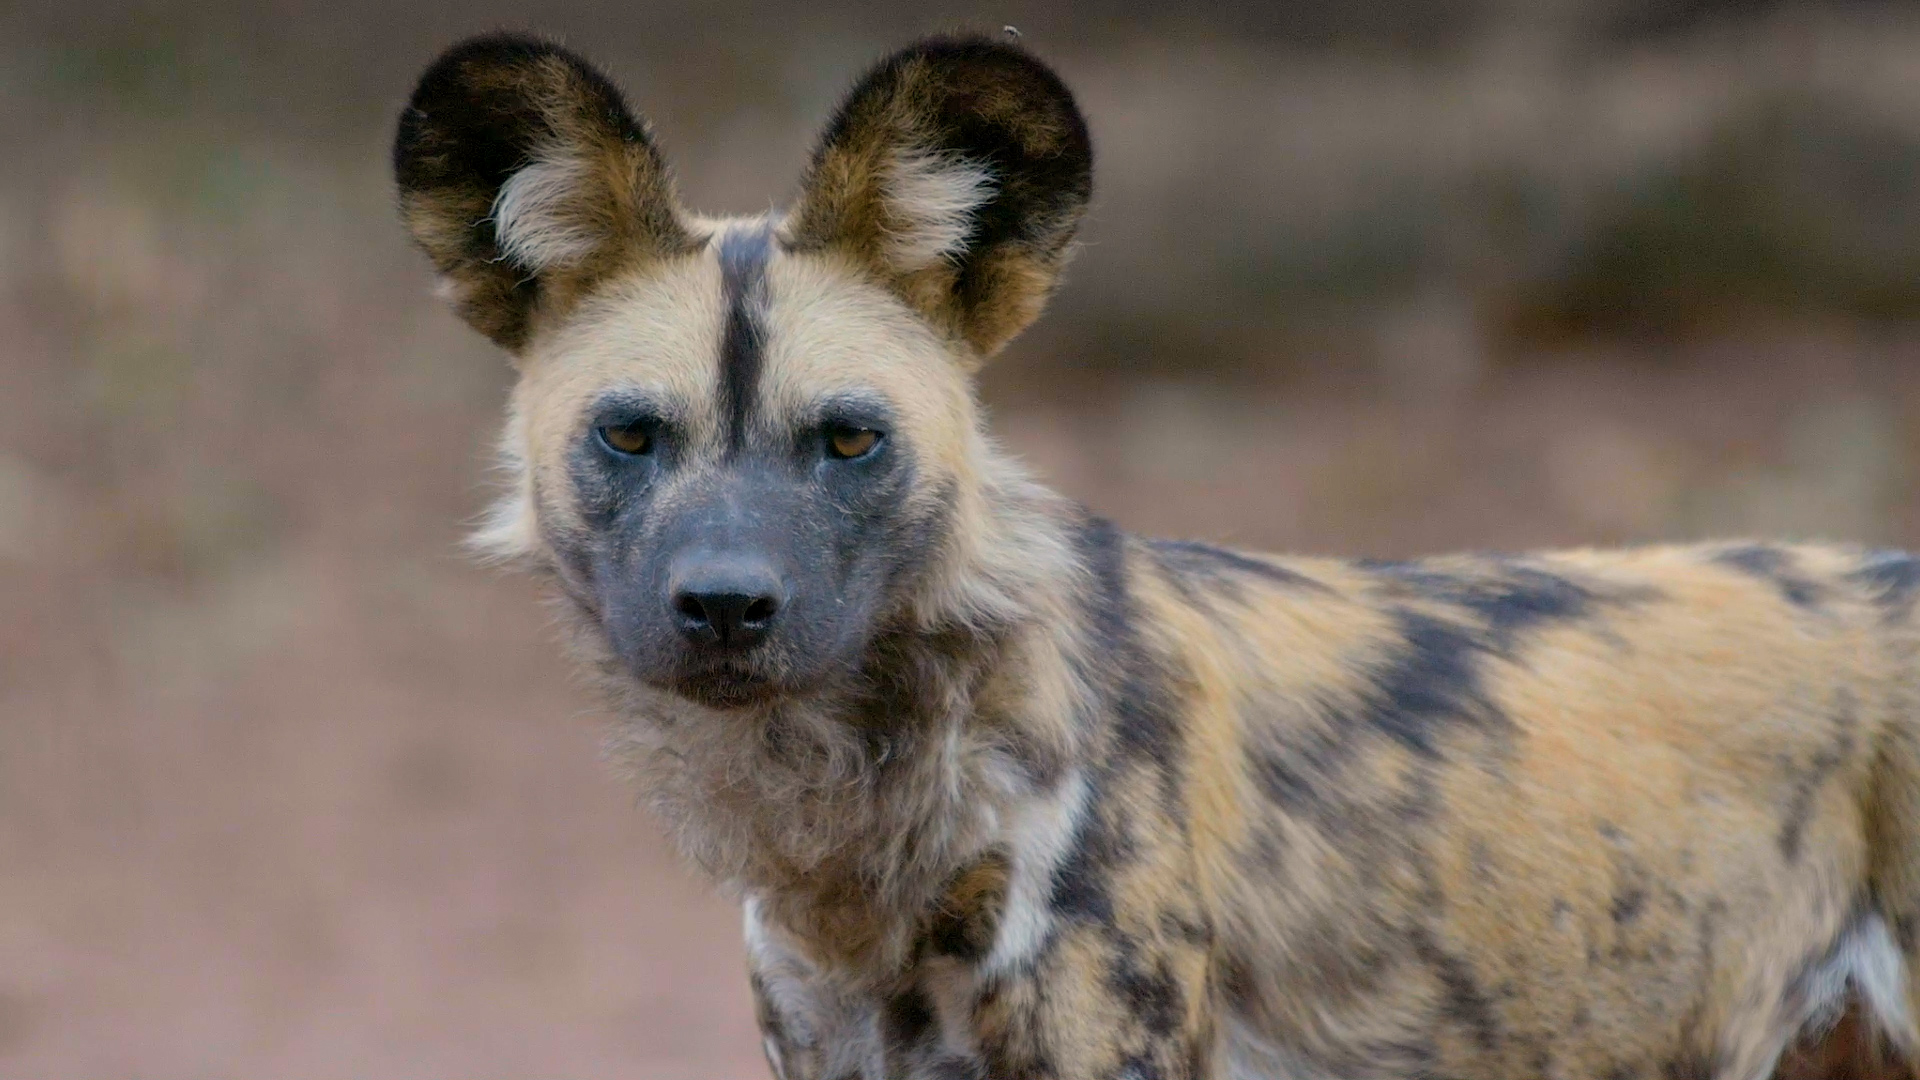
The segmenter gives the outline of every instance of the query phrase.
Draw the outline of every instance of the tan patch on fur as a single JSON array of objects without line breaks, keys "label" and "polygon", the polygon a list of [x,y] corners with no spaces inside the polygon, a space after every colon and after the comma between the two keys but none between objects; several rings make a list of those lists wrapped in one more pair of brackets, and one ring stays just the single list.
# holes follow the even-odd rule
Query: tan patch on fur
[{"label": "tan patch on fur", "polygon": [[538,548],[512,549],[541,543],[536,518],[550,530],[580,529],[567,472],[569,454],[586,436],[589,409],[600,397],[613,392],[645,394],[676,410],[696,446],[717,443],[719,422],[713,403],[717,371],[715,352],[724,315],[716,260],[705,252],[649,264],[606,284],[561,330],[541,340],[522,362],[522,377],[513,390],[506,462],[514,488],[490,515],[485,541],[496,555],[533,555]]}]

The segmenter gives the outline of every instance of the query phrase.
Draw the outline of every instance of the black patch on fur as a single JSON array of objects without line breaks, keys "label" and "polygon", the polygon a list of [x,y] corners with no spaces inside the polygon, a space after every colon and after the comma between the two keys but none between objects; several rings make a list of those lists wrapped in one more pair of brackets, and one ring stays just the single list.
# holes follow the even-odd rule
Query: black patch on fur
[{"label": "black patch on fur", "polygon": [[1131,846],[1105,821],[1105,807],[1089,806],[1086,811],[1068,855],[1055,870],[1049,902],[1054,911],[1064,917],[1082,919],[1102,925],[1112,925],[1114,918],[1111,880],[1113,868],[1131,857]]},{"label": "black patch on fur", "polygon": [[1444,950],[1426,929],[1414,930],[1410,937],[1416,957],[1432,971],[1442,991],[1441,1016],[1463,1028],[1481,1050],[1491,1051],[1498,1047],[1501,1037],[1501,1027],[1492,1002],[1479,986],[1466,962]]},{"label": "black patch on fur", "polygon": [[1485,619],[1497,642],[1503,647],[1517,633],[1546,622],[1578,619],[1588,615],[1592,593],[1564,577],[1524,567],[1510,569],[1508,576],[1479,589],[1469,589],[1461,599],[1462,603]]},{"label": "black patch on fur", "polygon": [[[1382,578],[1384,598],[1400,603],[1393,611],[1401,636],[1366,671],[1368,685],[1357,719],[1359,724],[1429,759],[1439,757],[1442,732],[1468,726],[1493,735],[1505,732],[1511,723],[1485,693],[1480,667],[1489,656],[1517,662],[1520,635],[1539,626],[1587,619],[1600,604],[1635,602],[1655,595],[1650,589],[1601,589],[1535,567],[1497,560],[1478,570],[1436,569],[1420,563],[1360,562],[1357,566]],[[1254,774],[1269,797],[1282,806],[1299,807],[1311,801],[1315,785],[1355,752],[1337,720],[1332,735],[1306,734],[1279,752],[1254,756]],[[1458,610],[1458,619],[1424,610],[1428,604]]]},{"label": "black patch on fur", "polygon": [[[1114,869],[1134,858],[1134,813],[1181,818],[1183,761],[1179,705],[1172,690],[1167,658],[1151,653],[1139,637],[1128,574],[1128,538],[1110,522],[1088,516],[1075,535],[1076,549],[1091,582],[1083,604],[1088,643],[1083,655],[1074,659],[1097,692],[1084,723],[1107,734],[1102,758],[1094,762],[1090,782],[1093,794],[1068,853],[1053,875],[1051,904],[1061,916],[1111,927],[1115,916],[1111,886]],[[1102,795],[1113,789],[1115,778],[1134,770],[1149,770],[1157,779],[1161,798],[1159,807],[1135,808]]]},{"label": "black patch on fur", "polygon": [[1147,545],[1157,562],[1177,585],[1227,586],[1238,597],[1238,579],[1251,576],[1289,588],[1328,592],[1327,587],[1307,576],[1264,560],[1196,541],[1149,540]]},{"label": "black patch on fur", "polygon": [[1126,1057],[1115,1067],[1102,1075],[1100,1080],[1170,1080],[1157,1062],[1144,1055],[1132,1054]]},{"label": "black patch on fur", "polygon": [[1438,757],[1438,731],[1447,725],[1504,726],[1508,721],[1483,694],[1476,669],[1476,655],[1489,647],[1486,637],[1465,628],[1428,615],[1402,610],[1398,615],[1402,640],[1385,667],[1374,676],[1363,717],[1367,725],[1412,750],[1430,757]]},{"label": "black patch on fur", "polygon": [[994,925],[988,921],[968,918],[943,911],[936,916],[929,930],[928,943],[936,954],[948,956],[969,963],[979,962],[991,951]]},{"label": "black patch on fur", "polygon": [[730,448],[737,452],[744,443],[756,396],[765,350],[766,269],[774,246],[771,229],[763,227],[731,230],[722,235],[717,245],[726,315],[719,351],[720,374],[718,383],[721,412],[726,422]]},{"label": "black patch on fur", "polygon": [[789,1039],[783,1021],[774,1009],[771,994],[761,974],[757,970],[749,973],[750,988],[758,1026],[764,1037],[763,1049],[767,1056],[769,1067],[773,1067],[773,1049],[777,1047],[783,1055],[789,1047]]},{"label": "black patch on fur", "polygon": [[[968,963],[978,962],[991,951],[1005,900],[1004,887],[990,895],[978,892],[970,893],[962,903],[955,903],[954,892],[967,874],[978,870],[978,863],[955,875],[955,883],[949,886],[946,897],[929,922],[926,942],[936,954],[950,956]],[[986,857],[1005,868],[1006,856],[997,851]]]},{"label": "black patch on fur", "polygon": [[1614,924],[1623,926],[1636,920],[1643,913],[1648,897],[1646,889],[1636,884],[1627,887],[1616,893],[1612,899],[1609,911]]},{"label": "black patch on fur", "polygon": [[890,1048],[907,1048],[922,1041],[933,1027],[936,1018],[932,1002],[922,990],[914,988],[894,995],[884,1005],[881,1018],[882,1036]]},{"label": "black patch on fur", "polygon": [[1818,610],[1824,597],[1824,591],[1819,584],[1799,574],[1795,562],[1790,553],[1768,545],[1752,544],[1723,550],[1711,556],[1714,562],[1773,584],[1788,603],[1803,610]]},{"label": "black patch on fur", "polygon": [[1848,581],[1868,589],[1873,603],[1882,611],[1888,623],[1904,622],[1911,615],[1916,594],[1920,592],[1920,559],[1906,552],[1889,550],[1869,553],[1857,568],[1846,575]]},{"label": "black patch on fur", "polygon": [[1160,1039],[1168,1037],[1178,1028],[1185,1005],[1183,992],[1164,955],[1158,957],[1150,966],[1141,963],[1132,939],[1123,937],[1118,939],[1107,981],[1110,988],[1150,1035]]},{"label": "black patch on fur", "polygon": [[1802,852],[1802,839],[1820,789],[1839,767],[1852,755],[1858,718],[1856,702],[1851,692],[1843,688],[1836,695],[1833,716],[1834,735],[1829,743],[1816,752],[1805,768],[1793,778],[1792,790],[1777,837],[1777,845],[1783,858],[1790,863],[1796,863]]},{"label": "black patch on fur", "polygon": [[1644,600],[1656,595],[1652,589],[1615,589],[1604,591],[1566,576],[1505,559],[1494,559],[1483,570],[1471,571],[1435,568],[1422,563],[1362,561],[1355,565],[1383,577],[1411,596],[1464,609],[1486,628],[1490,651],[1510,655],[1520,634],[1547,623],[1575,621],[1591,616],[1600,604]]},{"label": "black patch on fur", "polygon": [[1113,760],[1108,766],[1145,761],[1158,771],[1166,807],[1170,812],[1179,809],[1183,760],[1179,701],[1170,686],[1169,659],[1150,653],[1138,634],[1127,564],[1127,536],[1110,522],[1093,516],[1085,521],[1076,538],[1079,553],[1093,583],[1085,605],[1088,623],[1090,682],[1106,689],[1102,703],[1111,719]]},{"label": "black patch on fur", "polygon": [[1133,645],[1132,611],[1126,563],[1125,536],[1110,520],[1090,516],[1081,525],[1074,538],[1078,553],[1092,580],[1092,591],[1085,604],[1094,643],[1103,658],[1111,663],[1124,658]]},{"label": "black patch on fur", "polygon": [[[1340,797],[1339,774],[1359,750],[1347,719],[1338,718],[1325,721],[1314,719],[1306,726],[1287,732],[1278,744],[1249,746],[1249,763],[1254,779],[1267,799],[1288,812],[1310,814],[1329,827],[1345,827],[1342,821],[1345,800]],[[1280,854],[1279,841],[1270,831],[1260,836],[1258,843],[1271,846],[1272,862],[1278,863]]]}]

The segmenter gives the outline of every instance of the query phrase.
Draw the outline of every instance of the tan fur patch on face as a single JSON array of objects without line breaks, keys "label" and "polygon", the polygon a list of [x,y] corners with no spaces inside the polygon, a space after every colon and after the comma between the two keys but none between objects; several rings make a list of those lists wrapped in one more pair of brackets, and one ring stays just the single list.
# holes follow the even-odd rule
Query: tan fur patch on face
[{"label": "tan fur patch on face", "polygon": [[531,500],[538,492],[545,526],[565,530],[580,527],[565,477],[569,452],[585,436],[595,404],[611,393],[646,397],[670,411],[695,448],[717,445],[720,423],[715,403],[717,344],[725,316],[718,263],[709,251],[653,264],[612,281],[582,306],[577,316],[526,358],[523,376],[514,391],[513,407],[524,442],[520,451],[532,478],[523,513],[536,513]]},{"label": "tan fur patch on face", "polygon": [[769,307],[765,362],[761,378],[759,408],[776,423],[804,417],[823,399],[839,395],[877,393],[896,414],[897,432],[910,440],[921,464],[946,477],[972,471],[974,412],[970,389],[950,347],[899,301],[832,255],[802,253],[776,256],[768,271]]}]

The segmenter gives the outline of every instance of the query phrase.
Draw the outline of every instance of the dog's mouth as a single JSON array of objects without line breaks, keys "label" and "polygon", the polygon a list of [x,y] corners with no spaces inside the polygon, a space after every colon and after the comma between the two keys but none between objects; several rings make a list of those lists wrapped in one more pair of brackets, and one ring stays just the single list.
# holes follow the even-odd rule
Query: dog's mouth
[{"label": "dog's mouth", "polygon": [[663,692],[713,710],[735,710],[762,707],[784,700],[810,698],[829,692],[855,672],[817,655],[812,663],[796,657],[793,650],[763,645],[754,649],[732,652],[677,650],[667,656],[646,652],[628,657],[627,667],[632,676],[652,690]]},{"label": "dog's mouth", "polygon": [[767,702],[783,695],[788,689],[759,666],[736,660],[728,660],[680,671],[661,683],[661,687],[698,704],[715,709],[739,709]]},{"label": "dog's mouth", "polygon": [[681,694],[709,708],[724,709],[742,708],[771,700],[780,694],[779,688],[769,680],[762,678],[723,678],[706,677],[683,682],[677,689]]}]

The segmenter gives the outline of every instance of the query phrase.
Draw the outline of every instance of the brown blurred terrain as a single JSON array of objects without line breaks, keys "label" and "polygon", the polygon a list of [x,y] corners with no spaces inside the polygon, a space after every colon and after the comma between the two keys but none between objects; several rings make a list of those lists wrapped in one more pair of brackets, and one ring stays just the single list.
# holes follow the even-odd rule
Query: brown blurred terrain
[{"label": "brown blurred terrain", "polygon": [[1905,3],[1617,0],[1220,4],[1194,15],[1131,0],[871,11],[852,3],[413,4],[42,4],[0,10],[0,351],[0,1076],[612,1076],[707,1079],[763,1076],[740,969],[736,911],[679,868],[598,755],[595,703],[571,683],[533,588],[465,561],[457,542],[482,502],[507,365],[430,299],[427,272],[394,223],[383,151],[415,73],[458,35],[501,25],[550,29],[610,67],[655,121],[694,206],[751,211],[787,193],[827,107],[860,65],[921,30],[1011,23],[1077,87],[1097,135],[1099,192],[1084,251],[1052,314],[987,376],[997,430],[1051,482],[1133,528],[1259,547],[1372,555],[1758,533],[1920,545],[1920,11]]}]

